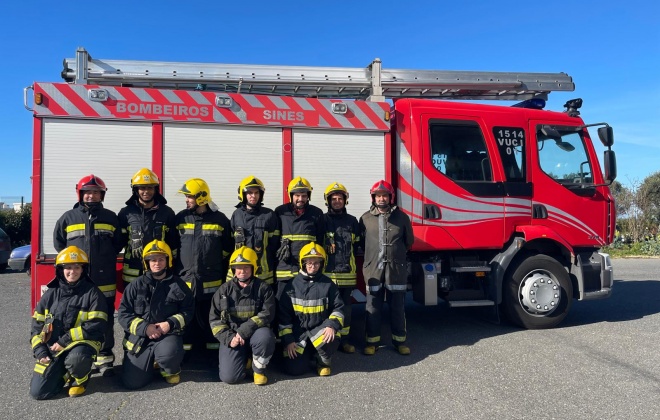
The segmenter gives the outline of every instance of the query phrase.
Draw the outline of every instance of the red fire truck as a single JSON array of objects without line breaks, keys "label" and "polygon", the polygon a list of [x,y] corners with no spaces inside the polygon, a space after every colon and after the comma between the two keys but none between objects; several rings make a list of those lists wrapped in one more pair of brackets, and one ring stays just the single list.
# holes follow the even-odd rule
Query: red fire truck
[{"label": "red fire truck", "polygon": [[[130,176],[141,167],[150,167],[160,176],[162,192],[176,212],[184,207],[184,199],[175,193],[187,178],[200,177],[208,181],[214,201],[228,215],[234,208],[239,180],[252,173],[266,184],[265,204],[271,208],[287,200],[286,186],[294,176],[305,176],[315,188],[311,203],[323,206],[321,190],[332,182],[343,182],[351,193],[348,212],[358,216],[370,207],[369,186],[382,177],[395,185],[397,205],[412,219],[415,241],[409,256],[410,285],[414,301],[433,306],[444,300],[451,307],[485,306],[527,328],[547,328],[558,324],[568,313],[573,299],[585,300],[609,297],[614,279],[609,256],[598,251],[614,239],[615,203],[608,187],[616,175],[612,128],[605,123],[585,124],[579,116],[580,100],[567,101],[564,112],[543,111],[548,92],[575,90],[571,77],[563,73],[518,73],[416,70],[385,70],[378,58],[365,68],[337,68],[95,60],[81,47],[74,58],[64,60],[63,83],[36,83],[25,90],[25,107],[34,112],[33,221],[32,244],[32,305],[36,303],[54,270],[53,224],[76,201],[75,182],[90,172],[103,178],[108,187],[104,206],[118,212],[130,194]],[[587,127],[594,126],[605,148],[603,174]],[[513,106],[488,105],[464,100],[521,100]]]}]

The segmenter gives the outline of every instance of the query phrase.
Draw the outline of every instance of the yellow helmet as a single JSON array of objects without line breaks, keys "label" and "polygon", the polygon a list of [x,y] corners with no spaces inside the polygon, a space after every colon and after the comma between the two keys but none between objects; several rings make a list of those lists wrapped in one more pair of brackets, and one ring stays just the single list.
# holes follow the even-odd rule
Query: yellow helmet
[{"label": "yellow helmet", "polygon": [[265,187],[262,181],[255,177],[251,175],[242,180],[238,188],[238,198],[240,202],[245,202],[246,198],[245,194],[249,188],[258,188],[261,192],[259,200],[259,204],[263,201],[263,197],[265,192]]},{"label": "yellow helmet", "polygon": [[197,206],[201,206],[207,204],[212,200],[210,194],[210,190],[207,183],[203,179],[199,178],[192,178],[187,181],[183,185],[178,192],[185,195],[191,195],[195,197]]},{"label": "yellow helmet", "polygon": [[173,260],[171,248],[167,244],[166,242],[156,239],[147,244],[144,248],[142,256],[145,270],[149,271],[148,261],[155,256],[166,255],[168,262],[168,267],[171,268],[173,263],[172,260]]},{"label": "yellow helmet", "polygon": [[332,195],[336,193],[340,193],[344,195],[345,199],[345,204],[348,204],[349,193],[344,185],[336,182],[329,185],[326,189],[324,193],[324,199],[328,208],[330,205],[330,200]]},{"label": "yellow helmet", "polygon": [[308,192],[308,197],[311,201],[311,194],[313,189],[311,185],[308,180],[302,177],[297,177],[292,179],[288,185],[287,191],[291,200],[293,193]]},{"label": "yellow helmet", "polygon": [[321,269],[323,269],[327,260],[327,256],[325,251],[322,246],[314,242],[310,242],[301,249],[299,256],[299,261],[300,267],[303,267],[303,260],[310,258],[322,258],[323,260]]},{"label": "yellow helmet", "polygon": [[88,256],[86,252],[76,246],[69,246],[58,253],[56,260],[56,265],[75,264],[88,264],[89,262]]},{"label": "yellow helmet", "polygon": [[134,174],[131,180],[131,187],[144,186],[153,186],[158,187],[160,183],[157,175],[148,168],[142,168]]},{"label": "yellow helmet", "polygon": [[258,256],[254,250],[246,246],[242,246],[234,251],[231,256],[229,265],[232,270],[234,266],[241,265],[251,265],[253,268],[253,276],[256,275],[257,269],[257,264]]}]

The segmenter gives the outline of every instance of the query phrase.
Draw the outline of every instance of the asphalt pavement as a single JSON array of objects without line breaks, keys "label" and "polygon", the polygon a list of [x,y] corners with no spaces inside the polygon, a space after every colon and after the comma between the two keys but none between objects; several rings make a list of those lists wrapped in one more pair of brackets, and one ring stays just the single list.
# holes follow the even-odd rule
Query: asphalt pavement
[{"label": "asphalt pavement", "polygon": [[[523,330],[499,321],[494,314],[469,308],[451,309],[445,306],[424,307],[410,301],[407,305],[407,323],[411,356],[399,356],[390,345],[383,347],[373,356],[339,354],[335,357],[332,376],[321,378],[312,372],[302,377],[293,378],[280,373],[275,365],[270,369],[268,386],[258,387],[249,382],[232,386],[219,382],[215,371],[205,360],[193,360],[184,366],[181,383],[172,387],[156,376],[152,385],[138,391],[125,391],[120,385],[119,377],[110,378],[92,377],[87,393],[81,398],[62,397],[47,401],[34,401],[29,397],[28,388],[34,364],[29,344],[30,306],[29,298],[30,282],[27,274],[8,271],[0,274],[0,326],[5,335],[0,342],[0,403],[4,418],[97,419],[162,418],[304,419],[333,418],[425,419],[430,418],[457,419],[647,419],[660,417],[660,259],[617,259],[613,261],[616,279],[613,296],[605,300],[574,303],[570,313],[559,327],[549,330]],[[358,348],[362,347],[364,304],[355,307],[353,334]],[[118,366],[121,362],[121,332],[116,325]]]}]

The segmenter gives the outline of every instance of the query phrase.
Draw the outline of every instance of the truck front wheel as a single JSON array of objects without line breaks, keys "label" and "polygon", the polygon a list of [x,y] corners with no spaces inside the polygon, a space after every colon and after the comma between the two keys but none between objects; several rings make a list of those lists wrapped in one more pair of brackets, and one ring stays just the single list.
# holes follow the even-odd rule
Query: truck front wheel
[{"label": "truck front wheel", "polygon": [[554,327],[562,321],[567,314],[572,304],[573,289],[568,273],[557,260],[545,255],[533,255],[523,260],[511,271],[511,275],[505,281],[503,292],[503,309],[508,318],[514,323],[524,328],[531,329],[541,329]]}]

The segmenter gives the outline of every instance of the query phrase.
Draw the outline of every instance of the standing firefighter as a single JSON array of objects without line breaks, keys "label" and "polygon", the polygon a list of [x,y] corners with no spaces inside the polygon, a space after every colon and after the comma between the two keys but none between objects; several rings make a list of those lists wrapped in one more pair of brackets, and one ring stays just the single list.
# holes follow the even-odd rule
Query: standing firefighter
[{"label": "standing firefighter", "polygon": [[160,183],[157,175],[147,168],[143,168],[134,174],[131,180],[132,195],[126,202],[126,206],[120,210],[118,216],[124,240],[127,245],[125,250],[122,277],[125,286],[143,273],[142,253],[145,245],[155,240],[165,241],[175,254],[179,246],[179,237],[176,231],[174,211],[166,204],[167,200],[160,194]]},{"label": "standing firefighter", "polygon": [[365,249],[363,272],[367,292],[366,315],[366,345],[364,355],[374,355],[380,342],[381,318],[382,308],[386,292],[390,308],[392,342],[399,353],[403,355],[411,354],[406,342],[405,297],[407,286],[407,270],[406,255],[414,240],[411,223],[408,216],[395,206],[395,191],[389,182],[382,180],[375,183],[370,190],[372,201],[371,209],[361,216],[360,225]]},{"label": "standing firefighter", "polygon": [[281,242],[277,254],[278,263],[276,272],[277,286],[277,297],[279,297],[286,284],[295,276],[300,268],[298,262],[297,257],[304,246],[312,242],[323,243],[324,236],[323,213],[319,208],[310,204],[312,186],[306,178],[296,177],[287,186],[290,202],[279,206],[274,210],[280,220],[281,228]]},{"label": "standing firefighter", "polygon": [[47,286],[48,288],[39,301],[32,318],[31,341],[34,356],[37,360],[30,387],[30,395],[38,400],[50,398],[61,392],[66,382],[70,383],[69,396],[74,397],[82,395],[86,389],[93,363],[101,346],[108,318],[105,298],[90,279],[86,271],[89,262],[87,254],[77,246],[70,246],[58,253],[56,260],[56,276]]},{"label": "standing firefighter", "polygon": [[292,375],[303,375],[308,369],[308,365],[315,354],[317,373],[321,376],[330,376],[332,357],[339,345],[339,332],[343,326],[343,304],[337,286],[326,276],[322,274],[326,256],[322,247],[313,242],[304,246],[300,253],[300,271],[285,287],[279,301],[278,313],[279,327],[279,335],[284,346],[284,371]]},{"label": "standing firefighter", "polygon": [[213,334],[220,343],[219,356],[219,378],[226,383],[237,383],[245,377],[246,363],[249,359],[251,352],[254,383],[258,385],[267,384],[266,368],[273,354],[275,346],[275,337],[270,327],[275,317],[275,297],[272,288],[253,275],[257,268],[258,255],[251,249],[244,246],[235,251],[230,258],[230,266],[233,276],[231,280],[221,286],[213,298],[209,319]]},{"label": "standing firefighter", "polygon": [[[231,218],[231,225],[234,232],[235,249],[245,246],[254,250],[258,256],[256,272],[252,274],[267,284],[274,284],[274,267],[278,264],[275,256],[280,239],[279,219],[272,210],[262,205],[266,186],[258,179],[252,175],[242,180],[238,188],[238,197],[239,201]],[[227,280],[232,279],[232,273],[228,271]]]},{"label": "standing firefighter", "polygon": [[125,351],[122,380],[123,384],[130,389],[136,389],[146,386],[151,380],[154,361],[167,383],[176,385],[180,380],[181,363],[184,357],[183,342],[183,331],[193,318],[194,310],[194,299],[190,290],[183,280],[171,272],[173,257],[170,248],[164,241],[154,240],[144,246],[143,257],[145,273],[127,286],[122,298],[118,314],[118,321],[125,332],[124,347]]},{"label": "standing firefighter", "polygon": [[351,319],[352,290],[356,287],[357,275],[355,256],[360,238],[360,233],[358,221],[355,217],[347,213],[346,206],[348,202],[349,194],[345,186],[339,183],[332,183],[325,189],[324,198],[329,211],[324,215],[325,227],[325,247],[327,254],[327,260],[324,272],[339,288],[341,297],[344,304],[344,325],[340,332],[342,341],[341,348],[345,353],[355,353],[355,347],[348,342],[349,338]]},{"label": "standing firefighter", "polygon": [[113,369],[114,357],[112,350],[114,346],[114,305],[117,286],[117,255],[124,246],[118,219],[115,213],[103,207],[103,202],[107,189],[105,184],[101,179],[92,174],[82,178],[76,186],[77,202],[72,209],[64,213],[57,222],[54,229],[54,247],[58,252],[71,245],[76,246],[85,251],[89,259],[88,270],[89,276],[105,296],[108,314],[108,320],[102,346],[95,365],[104,376],[111,376],[115,373]]},{"label": "standing firefighter", "polygon": [[191,349],[193,342],[209,350],[218,349],[218,342],[212,335],[208,317],[213,296],[223,282],[227,272],[227,261],[234,248],[230,221],[217,207],[212,201],[208,184],[199,177],[187,180],[178,192],[185,195],[187,208],[177,214],[176,223],[180,236],[180,247],[175,270],[191,289],[196,301],[195,320],[186,331],[184,339],[186,350]]}]

